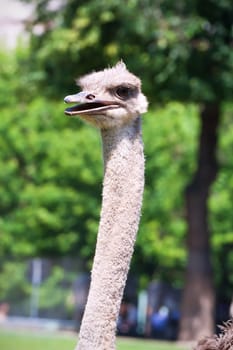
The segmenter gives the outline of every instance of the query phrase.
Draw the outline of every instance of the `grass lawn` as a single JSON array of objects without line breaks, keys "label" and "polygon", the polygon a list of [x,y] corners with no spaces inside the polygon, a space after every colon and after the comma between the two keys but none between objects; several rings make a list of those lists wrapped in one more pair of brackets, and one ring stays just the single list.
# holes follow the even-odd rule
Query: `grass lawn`
[{"label": "grass lawn", "polygon": [[[73,350],[75,346],[76,342],[76,337],[72,335],[60,333],[37,332],[31,331],[27,332],[23,331],[10,331],[0,330],[0,350],[42,350]],[[120,350],[182,350],[189,350],[186,348],[180,347],[174,343],[160,342],[148,340],[141,340],[126,338],[118,338],[117,343],[117,349]]]}]

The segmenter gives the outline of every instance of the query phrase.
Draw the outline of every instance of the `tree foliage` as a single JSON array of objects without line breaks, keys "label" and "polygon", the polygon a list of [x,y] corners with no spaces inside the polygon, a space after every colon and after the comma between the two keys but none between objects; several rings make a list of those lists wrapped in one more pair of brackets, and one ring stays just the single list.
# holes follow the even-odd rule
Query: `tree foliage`
[{"label": "tree foliage", "polygon": [[[85,242],[93,241],[91,233],[96,229],[99,215],[98,210],[102,171],[100,167],[100,162],[98,148],[98,136],[91,129],[83,128],[73,120],[68,120],[63,114],[64,105],[59,101],[48,101],[41,97],[30,99],[33,93],[29,89],[17,94],[24,73],[19,73],[20,61],[16,62],[6,57],[3,65],[5,70],[11,71],[11,75],[8,74],[0,87],[3,97],[6,85],[12,91],[5,94],[15,99],[9,103],[9,98],[2,99],[2,117],[0,125],[1,142],[1,153],[0,158],[1,168],[0,175],[1,185],[0,189],[1,199],[0,210],[1,214],[0,229],[2,235],[0,250],[2,256],[34,256],[38,254],[51,255],[71,253],[75,253],[78,249],[83,250],[83,256],[86,257],[90,255],[89,251],[85,253]],[[86,147],[82,147],[85,140],[90,140]],[[92,217],[88,216],[91,210]],[[17,79],[14,78],[17,71]],[[85,235],[88,231],[91,235]],[[78,216],[79,220],[74,219]]]},{"label": "tree foliage", "polygon": [[32,34],[32,50],[31,61],[33,65],[43,69],[44,73],[43,85],[51,84],[50,88],[46,86],[49,91],[63,93],[71,88],[71,82],[74,78],[92,69],[100,69],[121,59],[126,60],[130,69],[140,76],[143,74],[144,89],[151,101],[157,101],[163,99],[176,99],[196,101],[202,101],[224,100],[232,98],[233,85],[231,77],[233,72],[232,33],[232,19],[233,13],[231,1],[207,0],[204,4],[199,0],[180,0],[175,2],[170,0],[130,0],[125,2],[123,6],[121,1],[111,0],[107,2],[103,0],[80,1],[68,0],[61,2],[60,6],[54,7],[49,0],[34,0],[36,7],[35,18],[31,25]]}]

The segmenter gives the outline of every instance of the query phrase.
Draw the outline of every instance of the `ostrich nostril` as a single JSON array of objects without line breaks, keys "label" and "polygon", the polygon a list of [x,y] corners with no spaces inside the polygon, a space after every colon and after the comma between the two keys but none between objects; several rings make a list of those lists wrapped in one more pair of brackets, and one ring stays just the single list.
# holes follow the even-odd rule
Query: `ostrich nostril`
[{"label": "ostrich nostril", "polygon": [[95,95],[91,94],[88,94],[86,97],[86,99],[90,100],[94,100],[95,99]]}]

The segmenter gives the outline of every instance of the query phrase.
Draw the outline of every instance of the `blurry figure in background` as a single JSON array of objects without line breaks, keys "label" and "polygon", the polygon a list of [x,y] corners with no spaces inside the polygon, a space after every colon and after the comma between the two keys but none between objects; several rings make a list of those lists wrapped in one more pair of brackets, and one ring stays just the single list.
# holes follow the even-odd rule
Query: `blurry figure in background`
[{"label": "blurry figure in background", "polygon": [[4,320],[7,318],[9,311],[10,307],[8,303],[6,302],[4,302],[0,304],[0,322],[6,321]]},{"label": "blurry figure in background", "polygon": [[123,301],[120,308],[119,318],[118,316],[117,330],[119,335],[136,336],[137,320],[137,310],[136,306],[129,302],[125,301]]},{"label": "blurry figure in background", "polygon": [[169,309],[169,307],[165,305],[164,305],[160,307],[158,311],[153,313],[151,317],[151,336],[158,339],[164,339],[175,340],[176,338],[179,319],[179,315],[177,311]]},{"label": "blurry figure in background", "polygon": [[145,332],[146,336],[161,339],[176,340],[178,332],[178,327],[180,315],[179,309],[180,305],[180,296],[181,294],[179,290],[165,283],[157,281],[152,281],[148,287],[148,296],[147,319],[146,330]]},{"label": "blurry figure in background", "polygon": [[167,326],[168,326],[169,316],[169,311],[167,307],[165,306],[161,306],[158,311],[153,313],[151,317],[151,334],[153,337],[163,339],[164,337],[164,332]]}]

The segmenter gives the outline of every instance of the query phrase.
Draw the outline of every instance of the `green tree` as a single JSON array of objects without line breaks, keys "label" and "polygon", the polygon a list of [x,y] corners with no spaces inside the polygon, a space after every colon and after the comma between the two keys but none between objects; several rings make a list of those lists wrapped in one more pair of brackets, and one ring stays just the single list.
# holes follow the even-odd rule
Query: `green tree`
[{"label": "green tree", "polygon": [[[98,150],[99,139],[94,130],[78,127],[76,123],[67,120],[63,113],[64,106],[62,102],[49,101],[42,97],[35,98],[36,90],[33,86],[34,73],[26,77],[29,83],[24,86],[25,76],[23,65],[26,56],[20,50],[15,56],[8,54],[1,54],[2,79],[0,85],[1,104],[0,139],[1,150],[0,157],[0,193],[1,197],[0,210],[1,215],[0,222],[0,257],[27,257],[41,255],[64,255],[68,252],[78,254],[87,262],[92,253],[88,243],[95,240],[94,235],[98,225],[99,205],[98,197],[101,189],[100,180],[102,173]],[[83,144],[85,140],[90,140],[85,149]],[[87,214],[92,211],[92,218]]]}]

